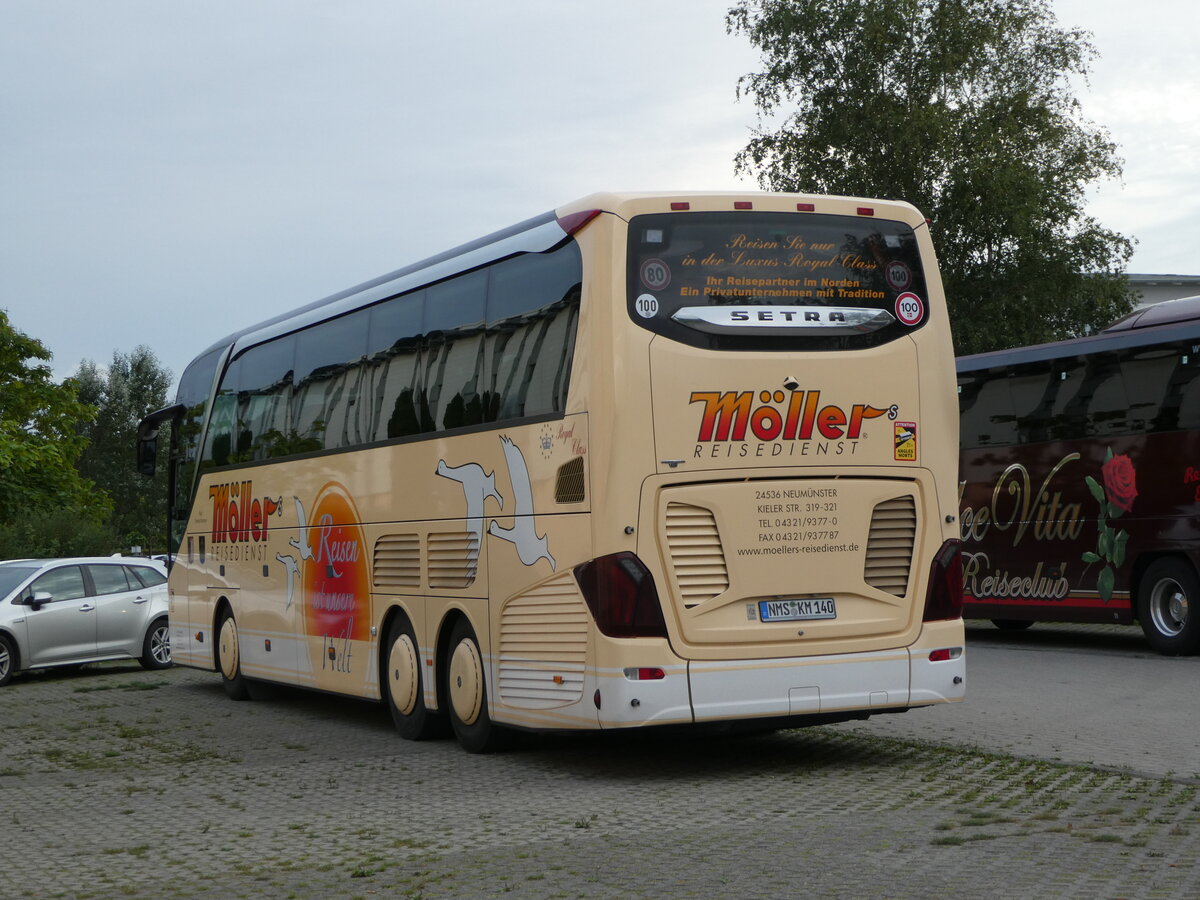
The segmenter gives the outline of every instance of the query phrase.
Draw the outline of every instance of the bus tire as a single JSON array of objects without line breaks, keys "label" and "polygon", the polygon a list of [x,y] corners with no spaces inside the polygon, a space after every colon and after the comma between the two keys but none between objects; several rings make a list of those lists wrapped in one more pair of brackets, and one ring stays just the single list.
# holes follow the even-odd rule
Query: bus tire
[{"label": "bus tire", "polygon": [[507,742],[506,730],[491,721],[489,713],[485,669],[475,634],[469,622],[463,617],[455,625],[452,632],[446,682],[449,718],[456,737],[463,748],[470,753],[489,753],[502,749]]},{"label": "bus tire", "polygon": [[237,627],[231,610],[225,607],[220,615],[217,626],[217,667],[221,674],[223,686],[227,696],[234,700],[241,701],[251,699],[247,680],[240,670],[240,650]]},{"label": "bus tire", "polygon": [[991,622],[997,629],[1004,631],[1019,631],[1027,629],[1036,623],[1031,620],[1001,619],[992,619]]},{"label": "bus tire", "polygon": [[415,741],[426,740],[438,736],[440,730],[437,716],[425,706],[420,653],[414,630],[409,620],[402,615],[397,617],[390,626],[384,655],[385,665],[383,681],[385,698],[394,724],[402,738]]},{"label": "bus tire", "polygon": [[1195,653],[1200,647],[1200,616],[1189,608],[1200,600],[1200,581],[1191,565],[1177,558],[1167,557],[1156,560],[1150,565],[1141,579],[1137,601],[1138,618],[1147,641],[1158,653],[1171,656]]}]

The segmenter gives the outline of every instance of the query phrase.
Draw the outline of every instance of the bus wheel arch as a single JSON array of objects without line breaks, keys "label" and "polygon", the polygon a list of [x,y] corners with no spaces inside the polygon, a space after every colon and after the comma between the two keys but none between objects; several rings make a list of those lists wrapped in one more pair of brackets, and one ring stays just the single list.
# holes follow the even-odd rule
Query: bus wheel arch
[{"label": "bus wheel arch", "polygon": [[241,670],[240,643],[236,622],[231,605],[227,599],[223,597],[218,601],[214,623],[214,660],[216,667],[222,678],[222,683],[227,696],[238,701],[251,699],[248,682]]},{"label": "bus wheel arch", "polygon": [[1165,655],[1185,655],[1200,651],[1200,579],[1192,562],[1182,555],[1172,554],[1155,557],[1143,567],[1139,566],[1135,604],[1136,615],[1147,641],[1155,651]]},{"label": "bus wheel arch", "polygon": [[397,606],[390,610],[381,629],[384,637],[379,656],[380,670],[379,674],[382,697],[401,736],[408,740],[425,740],[440,736],[446,731],[440,716],[425,706],[425,677],[419,642],[410,618],[402,608]]}]

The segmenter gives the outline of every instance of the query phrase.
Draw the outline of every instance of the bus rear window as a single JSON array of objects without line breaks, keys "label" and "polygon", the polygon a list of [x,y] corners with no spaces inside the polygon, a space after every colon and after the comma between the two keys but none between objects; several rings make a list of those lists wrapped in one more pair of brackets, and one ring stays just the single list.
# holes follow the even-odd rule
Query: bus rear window
[{"label": "bus rear window", "polygon": [[763,212],[691,212],[634,216],[629,227],[628,307],[631,318],[644,328],[689,345],[723,350],[815,350],[858,349],[886,343],[925,325],[929,312],[926,285],[914,231],[902,222],[842,216]]}]

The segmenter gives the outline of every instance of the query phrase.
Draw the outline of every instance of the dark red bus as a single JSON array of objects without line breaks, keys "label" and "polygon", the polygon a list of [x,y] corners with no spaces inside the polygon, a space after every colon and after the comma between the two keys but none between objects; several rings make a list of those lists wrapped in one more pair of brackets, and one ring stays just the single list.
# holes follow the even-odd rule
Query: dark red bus
[{"label": "dark red bus", "polygon": [[960,503],[964,569],[965,617],[990,619],[1001,628],[1024,628],[1038,621],[1140,624],[1153,649],[1171,655],[1200,652],[1200,611],[1190,611],[1200,595],[1200,296],[1162,303],[1133,313],[1096,335],[1054,343],[962,357],[957,362],[961,422]]}]

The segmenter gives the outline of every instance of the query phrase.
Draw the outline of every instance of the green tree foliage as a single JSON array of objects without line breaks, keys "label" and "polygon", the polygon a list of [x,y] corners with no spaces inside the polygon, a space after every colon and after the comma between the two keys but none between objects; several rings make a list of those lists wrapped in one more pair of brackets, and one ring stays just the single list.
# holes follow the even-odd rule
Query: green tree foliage
[{"label": "green tree foliage", "polygon": [[96,411],[77,397],[78,386],[70,380],[60,385],[53,382],[50,367],[45,364],[52,356],[42,343],[13,328],[7,313],[0,309],[0,527],[7,535],[3,543],[6,556],[31,555],[31,551],[20,546],[19,538],[35,521],[66,510],[79,523],[98,523],[107,515],[108,502],[78,471],[75,464],[87,441],[80,431],[81,424],[91,420]]},{"label": "green tree foliage", "polygon": [[1085,191],[1098,180],[1120,177],[1121,164],[1106,133],[1082,119],[1070,79],[1085,76],[1095,52],[1086,32],[1059,28],[1046,0],[740,0],[726,16],[729,32],[745,34],[762,54],[763,70],[741,78],[738,93],[754,98],[761,124],[736,160],[739,171],[756,174],[763,188],[904,199],[931,217],[959,354],[1068,338],[1103,326],[1131,308],[1133,298],[1123,271],[1133,249],[1130,240],[1104,228],[1084,212]]},{"label": "green tree foliage", "polygon": [[146,414],[167,405],[166,397],[172,378],[170,371],[163,368],[149,347],[140,346],[129,353],[115,352],[106,372],[89,359],[83,362],[74,377],[79,387],[80,399],[97,408],[98,413],[94,420],[80,424],[80,433],[88,442],[79,457],[79,471],[109,495],[113,502],[110,527],[121,547],[142,546],[145,551],[165,549],[166,474],[162,465],[154,479],[147,479],[136,471],[135,460],[137,425]]}]

